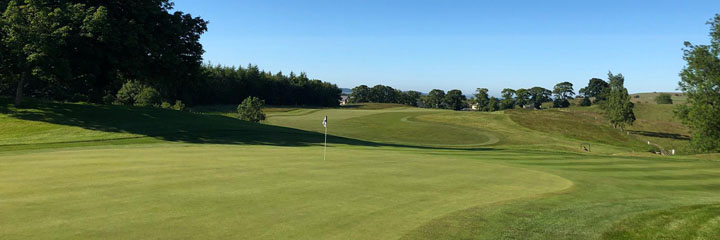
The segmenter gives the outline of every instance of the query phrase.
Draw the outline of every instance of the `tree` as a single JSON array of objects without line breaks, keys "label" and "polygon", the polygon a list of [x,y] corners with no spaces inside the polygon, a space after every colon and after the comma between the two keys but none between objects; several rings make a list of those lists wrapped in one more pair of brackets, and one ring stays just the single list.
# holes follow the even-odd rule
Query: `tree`
[{"label": "tree", "polygon": [[203,51],[199,38],[207,29],[205,21],[177,11],[173,12],[173,3],[168,0],[83,1],[11,0],[3,2],[3,13],[0,19],[0,34],[2,62],[0,72],[12,80],[15,90],[16,103],[21,103],[24,92],[31,92],[37,96],[56,100],[87,99],[93,102],[102,102],[104,97],[114,94],[120,85],[130,79],[154,86],[167,98],[188,98],[196,92]]},{"label": "tree", "polygon": [[486,107],[486,111],[492,112],[500,110],[500,101],[498,98],[494,97],[490,97],[488,101],[488,103]]},{"label": "tree", "polygon": [[670,94],[664,93],[662,93],[657,96],[654,99],[657,104],[673,104],[672,96]]},{"label": "tree", "polygon": [[575,95],[573,87],[573,84],[569,82],[562,82],[554,86],[553,93],[558,99],[566,99],[571,98]]},{"label": "tree", "polygon": [[134,105],[137,106],[158,106],[161,102],[161,97],[159,92],[153,88],[148,86],[145,86],[140,92],[140,93],[135,96],[135,101]]},{"label": "tree", "polygon": [[489,103],[489,93],[488,95],[489,90],[486,88],[477,88],[475,94],[472,96],[474,96],[474,100],[477,105],[479,110],[486,110]]},{"label": "tree", "polygon": [[515,97],[516,91],[512,89],[508,88],[506,88],[502,90],[501,94],[503,99],[513,99]]},{"label": "tree", "polygon": [[568,108],[570,106],[570,102],[566,99],[558,98],[554,100],[553,101],[553,107],[556,108]]},{"label": "tree", "polygon": [[256,97],[247,97],[242,103],[238,105],[237,110],[239,119],[252,122],[258,122],[266,119],[266,117],[262,109],[265,103],[264,101]]},{"label": "tree", "polygon": [[445,105],[454,110],[460,110],[466,107],[465,104],[467,100],[466,96],[462,94],[462,90],[453,89],[455,90],[452,90],[448,91],[445,97]]},{"label": "tree", "polygon": [[360,85],[352,89],[352,93],[349,96],[351,102],[356,103],[360,103],[369,102],[370,90],[368,86],[364,85]]},{"label": "tree", "polygon": [[615,128],[620,128],[623,132],[626,125],[632,125],[636,119],[633,110],[634,106],[629,95],[627,90],[624,86],[624,77],[622,74],[614,75],[610,72],[608,73],[609,83],[607,98],[601,105],[604,111],[605,116]]},{"label": "tree", "polygon": [[551,100],[550,95],[551,97],[552,93],[550,90],[540,87],[534,87],[530,89],[529,88],[528,93],[530,97],[530,101],[536,109],[540,109],[542,104],[542,103],[547,102]]},{"label": "tree", "polygon": [[438,89],[434,89],[429,92],[429,93],[427,97],[427,104],[432,108],[445,108],[444,106],[445,92],[442,90]]},{"label": "tree", "polygon": [[529,91],[526,89],[521,89],[523,88],[516,90],[516,97],[515,102],[517,106],[522,107],[523,107],[529,103],[530,95]]},{"label": "tree", "polygon": [[581,102],[580,105],[581,106],[585,107],[586,106],[591,106],[592,104],[589,98],[588,97],[584,97]]},{"label": "tree", "polygon": [[691,142],[692,146],[699,151],[720,151],[720,34],[720,13],[709,22],[711,41],[710,45],[694,45],[688,42],[685,43],[684,58],[687,64],[680,74],[681,80],[679,83],[680,88],[688,98],[687,103],[677,107],[676,113],[683,123],[690,128],[693,135]]},{"label": "tree", "polygon": [[587,87],[580,89],[579,93],[583,95],[587,98],[591,97],[595,97],[596,98],[595,102],[603,101],[605,98],[604,94],[605,95],[607,92],[608,87],[609,89],[609,84],[603,80],[598,78],[594,78],[590,79]]},{"label": "tree", "polygon": [[418,102],[419,102],[422,95],[420,92],[416,91],[407,91],[402,94],[402,104],[408,105],[411,106],[418,106]]}]

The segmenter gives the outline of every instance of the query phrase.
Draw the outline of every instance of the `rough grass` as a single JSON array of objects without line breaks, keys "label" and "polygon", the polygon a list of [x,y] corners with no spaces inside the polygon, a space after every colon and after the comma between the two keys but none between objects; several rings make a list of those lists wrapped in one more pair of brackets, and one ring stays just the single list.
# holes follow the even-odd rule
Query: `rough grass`
[{"label": "rough grass", "polygon": [[[652,93],[641,93],[631,94],[631,101],[635,103],[656,104],[655,99],[655,98],[661,94],[663,93],[659,92],[654,92]],[[673,105],[679,104],[683,104],[687,102],[687,96],[680,92],[667,92],[667,94],[670,94],[673,101]],[[634,96],[638,96],[637,98]],[[662,104],[660,105],[664,105],[666,104]]]}]

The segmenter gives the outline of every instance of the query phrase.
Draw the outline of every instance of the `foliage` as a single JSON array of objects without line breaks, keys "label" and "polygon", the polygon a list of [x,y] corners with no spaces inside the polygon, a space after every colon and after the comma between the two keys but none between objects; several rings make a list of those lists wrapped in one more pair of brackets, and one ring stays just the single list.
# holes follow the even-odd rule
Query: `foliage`
[{"label": "foliage", "polygon": [[352,89],[352,93],[349,96],[349,98],[350,102],[355,103],[362,103],[371,102],[370,99],[370,89],[368,86],[364,85],[360,85]]},{"label": "foliage", "polygon": [[573,87],[573,84],[569,82],[562,82],[554,86],[553,93],[556,97],[556,99],[566,99],[571,98],[575,95]]},{"label": "foliage", "polygon": [[515,102],[517,106],[523,107],[526,105],[530,103],[530,94],[528,90],[526,89],[524,89],[520,88],[522,89],[517,89],[516,94],[516,98]]},{"label": "foliage", "polygon": [[657,104],[673,104],[672,96],[670,94],[664,93],[662,93],[657,96],[654,99]]},{"label": "foliage", "polygon": [[498,98],[494,97],[490,97],[490,98],[486,107],[485,108],[486,111],[492,112],[496,111],[501,110],[500,104],[500,100]]},{"label": "foliage", "polygon": [[202,59],[203,48],[198,39],[207,29],[205,20],[180,12],[173,12],[173,4],[168,0],[88,1],[46,1],[38,0],[26,1],[12,0],[7,3],[0,19],[3,63],[0,72],[11,77],[16,99],[21,99],[23,94],[28,93],[34,96],[58,100],[87,99],[92,102],[102,102],[107,93],[114,93],[126,79],[136,79],[142,83],[158,86],[163,95],[169,98],[181,98],[195,90],[194,85]]},{"label": "foliage", "polygon": [[631,100],[627,90],[624,86],[624,82],[625,80],[622,74],[614,75],[610,72],[608,73],[609,83],[607,98],[601,105],[607,120],[611,123],[614,128],[619,128],[624,131],[626,125],[632,125],[636,119],[633,111],[634,105],[630,100]]},{"label": "foliage", "polygon": [[172,107],[172,109],[180,111],[185,111],[186,107],[186,106],[182,101],[178,100],[177,99],[175,103]]},{"label": "foliage", "polygon": [[352,93],[350,94],[349,98],[352,103],[366,103],[370,102],[375,103],[394,103],[403,104],[411,106],[418,106],[422,93],[415,91],[410,91],[404,92],[389,86],[377,85],[371,88],[365,85],[361,85],[352,89]]},{"label": "foliage", "polygon": [[246,98],[242,103],[238,105],[237,110],[239,119],[252,122],[258,122],[266,119],[266,117],[262,109],[266,103],[264,101],[256,97],[251,97]]},{"label": "foliage", "polygon": [[566,108],[570,106],[570,102],[566,99],[560,98],[556,98],[558,99],[553,100],[553,108]]},{"label": "foliage", "polygon": [[133,105],[136,100],[136,96],[140,94],[140,93],[146,86],[136,81],[126,81],[117,93],[116,98],[116,103],[126,105]]},{"label": "foliage", "polygon": [[218,104],[238,104],[251,95],[265,100],[267,104],[276,105],[313,106],[334,107],[339,106],[341,90],[334,84],[311,79],[304,73],[296,74],[292,72],[288,75],[279,72],[274,74],[260,70],[257,66],[238,67],[214,66],[204,65],[201,86],[196,92],[193,103],[209,105]]},{"label": "foliage", "polygon": [[687,64],[680,74],[681,80],[679,84],[680,88],[687,97],[687,103],[678,107],[676,111],[678,116],[691,130],[693,135],[692,142],[693,147],[700,151],[720,151],[720,34],[720,14],[717,14],[709,24],[711,28],[711,45],[693,45],[688,42],[685,43],[684,58]]},{"label": "foliage", "polygon": [[530,101],[536,109],[540,109],[542,104],[542,103],[550,101],[551,99],[552,92],[550,90],[540,87],[534,87],[528,90],[528,94],[530,98]]},{"label": "foliage", "polygon": [[481,110],[486,110],[489,103],[489,96],[488,91],[490,91],[486,88],[477,88],[475,94],[473,95],[474,103],[478,105],[478,109]]},{"label": "foliage", "polygon": [[604,98],[603,94],[604,94],[609,85],[607,82],[601,79],[597,78],[593,78],[589,80],[588,86],[579,90],[579,93],[583,95],[587,98],[588,97],[595,97],[596,99],[603,100]]},{"label": "foliage", "polygon": [[585,107],[587,106],[591,106],[592,104],[592,103],[589,98],[590,97],[585,97],[581,100],[580,105],[581,106]]},{"label": "foliage", "polygon": [[146,86],[135,96],[134,101],[135,99],[134,104],[136,106],[158,106],[161,102],[161,97],[159,92],[153,88],[148,86]]},{"label": "foliage", "polygon": [[447,93],[444,100],[444,105],[451,109],[456,110],[460,110],[466,107],[466,103],[467,99],[465,95],[463,95],[462,91],[455,89],[447,92]]},{"label": "foliage", "polygon": [[160,107],[164,109],[168,109],[172,108],[172,106],[169,102],[163,101],[162,102],[160,105]]},{"label": "foliage", "polygon": [[444,91],[439,89],[432,89],[427,96],[426,101],[426,107],[435,108],[445,108],[445,104],[444,106],[445,100],[445,95],[446,95]]}]

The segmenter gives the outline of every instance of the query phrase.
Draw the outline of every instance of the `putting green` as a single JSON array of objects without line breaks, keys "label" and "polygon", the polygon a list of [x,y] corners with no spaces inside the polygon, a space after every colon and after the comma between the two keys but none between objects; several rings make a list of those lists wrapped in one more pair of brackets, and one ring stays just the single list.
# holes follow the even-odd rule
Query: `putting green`
[{"label": "putting green", "polygon": [[393,108],[381,110],[341,110],[335,109],[307,111],[294,111],[290,113],[275,113],[269,115],[268,123],[275,125],[320,132],[324,131],[321,122],[325,115],[329,117],[329,134],[368,141],[405,145],[465,147],[480,146],[494,144],[499,141],[498,136],[489,130],[477,127],[468,127],[448,122],[428,122],[421,119],[425,116],[443,114],[447,114],[447,111],[406,108]]},{"label": "putting green", "polygon": [[111,239],[147,238],[340,239],[389,239],[398,238],[432,220],[453,212],[481,205],[563,190],[573,185],[570,181],[548,173],[434,154],[421,154],[399,148],[382,148],[339,146],[328,148],[328,160],[323,161],[321,147],[292,147],[168,144],[129,146],[106,149],[72,150],[49,153],[34,153],[0,156],[0,236],[6,239],[51,238],[96,238]]}]

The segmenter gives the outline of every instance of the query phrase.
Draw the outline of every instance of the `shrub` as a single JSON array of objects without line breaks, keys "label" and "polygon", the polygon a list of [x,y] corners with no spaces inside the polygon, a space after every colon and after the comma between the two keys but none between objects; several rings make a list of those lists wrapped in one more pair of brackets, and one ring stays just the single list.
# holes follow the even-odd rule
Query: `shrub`
[{"label": "shrub", "polygon": [[553,108],[566,108],[570,106],[570,102],[566,99],[555,99],[553,102]]},{"label": "shrub", "polygon": [[638,95],[634,95],[633,98],[640,98],[640,96]]},{"label": "shrub", "polygon": [[182,111],[184,111],[186,107],[186,105],[179,100],[176,100],[175,104],[172,108],[175,110]]},{"label": "shrub", "polygon": [[111,94],[108,94],[104,96],[103,99],[102,98],[104,104],[114,104],[112,103],[116,102],[116,98],[115,96]]},{"label": "shrub", "polygon": [[583,98],[583,99],[580,104],[580,106],[585,106],[583,107],[589,106],[593,105],[592,104],[589,98]]},{"label": "shrub", "polygon": [[160,94],[158,91],[151,87],[144,87],[141,92],[137,95],[135,97],[135,101],[134,105],[137,106],[157,106],[160,104],[161,100]]},{"label": "shrub", "polygon": [[160,106],[161,108],[166,109],[171,109],[173,106],[169,103],[165,101],[162,101],[162,102]]},{"label": "shrub", "polygon": [[672,98],[670,94],[663,93],[654,98],[657,104],[671,104],[673,103]]},{"label": "shrub", "polygon": [[246,98],[242,103],[238,105],[237,110],[238,114],[238,118],[242,120],[254,122],[258,122],[265,119],[265,115],[262,109],[265,103],[264,101],[256,97],[251,97]]},{"label": "shrub", "polygon": [[145,86],[136,81],[128,81],[122,85],[121,89],[117,92],[115,101],[117,104],[128,105],[133,105],[135,102],[135,98],[143,89]]}]

